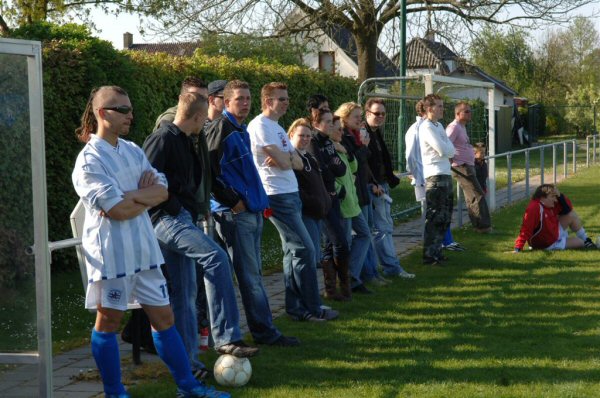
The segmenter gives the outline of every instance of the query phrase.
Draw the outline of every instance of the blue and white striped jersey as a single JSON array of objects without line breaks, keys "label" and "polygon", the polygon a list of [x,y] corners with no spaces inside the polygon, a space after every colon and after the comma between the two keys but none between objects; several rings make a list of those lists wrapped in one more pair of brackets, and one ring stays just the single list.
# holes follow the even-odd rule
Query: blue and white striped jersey
[{"label": "blue and white striped jersey", "polygon": [[159,177],[160,183],[167,187],[166,177],[154,169],[150,164],[144,152],[134,143],[119,138],[116,148],[93,133],[90,140],[78,155],[72,175],[73,184],[85,207],[86,213],[82,238],[82,245],[85,256],[89,281],[118,278],[160,266],[164,261],[149,215],[145,212],[130,220],[118,221],[100,215],[101,210],[107,212],[122,200],[123,193],[138,189],[138,183],[144,171],[151,170]]}]

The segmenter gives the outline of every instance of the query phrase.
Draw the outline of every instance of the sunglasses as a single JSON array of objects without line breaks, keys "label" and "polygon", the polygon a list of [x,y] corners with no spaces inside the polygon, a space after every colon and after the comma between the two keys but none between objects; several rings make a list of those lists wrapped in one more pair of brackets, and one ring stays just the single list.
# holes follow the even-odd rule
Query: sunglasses
[{"label": "sunglasses", "polygon": [[122,114],[126,115],[130,113],[132,113],[133,109],[132,107],[123,105],[122,106],[110,107],[103,107],[102,109],[106,110],[110,110],[115,111]]},{"label": "sunglasses", "polygon": [[384,117],[386,114],[386,112],[377,112],[367,111],[377,117]]}]

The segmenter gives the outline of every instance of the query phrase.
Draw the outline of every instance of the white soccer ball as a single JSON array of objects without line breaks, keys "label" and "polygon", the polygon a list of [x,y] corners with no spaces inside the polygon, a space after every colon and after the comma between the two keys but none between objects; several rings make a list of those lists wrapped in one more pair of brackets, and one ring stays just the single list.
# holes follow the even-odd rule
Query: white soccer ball
[{"label": "white soccer ball", "polygon": [[220,385],[224,386],[241,387],[248,383],[252,374],[252,367],[248,358],[239,358],[228,354],[224,354],[219,357],[215,363],[214,368],[214,375],[215,379]]}]

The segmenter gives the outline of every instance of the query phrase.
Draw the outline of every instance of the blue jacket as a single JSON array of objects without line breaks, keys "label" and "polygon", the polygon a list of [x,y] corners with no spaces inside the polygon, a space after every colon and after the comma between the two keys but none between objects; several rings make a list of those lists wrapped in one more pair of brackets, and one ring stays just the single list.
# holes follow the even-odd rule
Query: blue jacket
[{"label": "blue jacket", "polygon": [[250,137],[246,129],[246,125],[239,125],[233,115],[224,110],[223,117],[216,120],[207,127],[206,134],[213,180],[212,189],[213,202],[211,207],[213,212],[229,210],[236,205],[239,200],[243,201],[248,211],[256,213],[262,211],[269,206],[268,198],[254,163],[250,143]]}]

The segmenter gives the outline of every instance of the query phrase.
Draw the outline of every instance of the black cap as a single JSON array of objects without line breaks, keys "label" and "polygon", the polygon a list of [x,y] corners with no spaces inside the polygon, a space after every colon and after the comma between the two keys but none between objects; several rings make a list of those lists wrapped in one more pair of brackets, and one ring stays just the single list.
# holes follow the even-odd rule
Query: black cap
[{"label": "black cap", "polygon": [[214,95],[224,90],[225,87],[228,82],[225,80],[215,80],[217,81],[213,81],[208,84],[208,95]]}]

